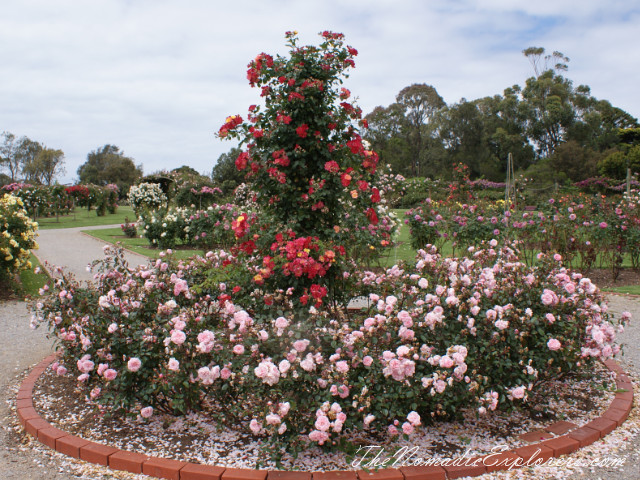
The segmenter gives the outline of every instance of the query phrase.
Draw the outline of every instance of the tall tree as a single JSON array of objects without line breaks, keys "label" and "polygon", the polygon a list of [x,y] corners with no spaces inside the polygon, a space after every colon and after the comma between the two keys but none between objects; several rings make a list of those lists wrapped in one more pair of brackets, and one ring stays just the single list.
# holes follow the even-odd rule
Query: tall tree
[{"label": "tall tree", "polygon": [[551,70],[547,70],[537,77],[531,77],[526,81],[526,85],[522,92],[522,96],[527,108],[527,134],[530,140],[536,147],[540,157],[548,157],[552,155],[559,144],[565,141],[568,130],[572,127],[578,116],[576,105],[586,100],[588,93],[584,88],[574,89],[571,81]]},{"label": "tall tree", "polygon": [[406,127],[406,120],[404,114],[404,109],[399,103],[394,103],[387,107],[378,106],[369,114],[365,117],[368,123],[368,128],[365,133],[364,138],[371,144],[371,148],[378,153],[381,163],[391,165],[393,171],[408,176],[411,172],[411,153],[407,139],[403,132]]},{"label": "tall tree", "polygon": [[239,170],[236,166],[236,160],[242,152],[242,149],[238,147],[234,147],[228,152],[220,155],[212,170],[211,178],[222,190],[224,195],[228,195],[232,193],[236,187],[245,181],[246,173]]},{"label": "tall tree", "polygon": [[426,84],[414,84],[401,90],[395,99],[402,108],[406,122],[403,129],[403,135],[408,142],[411,158],[411,174],[420,176],[420,168],[426,157],[425,152],[433,142],[434,135],[431,121],[439,110],[447,105],[434,87]]},{"label": "tall tree", "polygon": [[128,191],[129,187],[135,183],[142,175],[142,167],[135,165],[133,159],[125,156],[123,152],[116,146],[107,144],[96,150],[90,152],[87,156],[87,162],[80,166],[77,171],[81,183],[92,183],[98,185],[117,184],[121,195],[125,195]]},{"label": "tall tree", "polygon": [[536,77],[549,70],[564,71],[568,70],[567,63],[571,60],[559,51],[555,51],[551,54],[545,55],[545,49],[541,47],[529,47],[522,52],[529,60],[533,68]]},{"label": "tall tree", "polygon": [[6,131],[2,132],[3,141],[0,145],[0,164],[4,167],[8,169],[11,182],[15,182],[18,178],[21,171],[21,166],[19,160],[16,156],[16,154],[18,143],[14,134]]},{"label": "tall tree", "polygon": [[56,177],[65,172],[64,165],[64,154],[62,150],[58,150],[44,147],[29,162],[24,165],[23,172],[28,181],[40,184],[51,185]]},{"label": "tall tree", "polygon": [[32,140],[25,136],[20,139],[16,152],[16,158],[20,166],[21,172],[26,182],[41,184],[41,182],[37,165],[38,161],[38,157],[44,148],[39,142]]}]

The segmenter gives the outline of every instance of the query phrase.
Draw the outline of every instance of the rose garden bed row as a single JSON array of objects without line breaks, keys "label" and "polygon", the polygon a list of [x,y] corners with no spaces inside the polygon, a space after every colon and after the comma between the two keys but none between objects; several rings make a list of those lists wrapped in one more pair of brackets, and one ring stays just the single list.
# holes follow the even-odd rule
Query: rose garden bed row
[{"label": "rose garden bed row", "polygon": [[616,373],[616,384],[618,391],[608,409],[601,416],[581,427],[571,422],[557,421],[546,428],[521,435],[520,439],[532,443],[523,447],[497,454],[469,459],[461,458],[458,465],[440,466],[415,466],[380,469],[376,471],[344,471],[312,472],[252,470],[205,465],[155,457],[134,452],[121,450],[72,435],[54,427],[39,415],[33,405],[33,389],[38,379],[57,356],[52,354],[39,363],[23,381],[17,395],[16,408],[19,421],[26,431],[41,443],[63,454],[92,463],[107,466],[111,469],[175,480],[445,480],[509,469],[513,465],[530,466],[544,462],[551,458],[569,454],[598,440],[611,432],[627,419],[633,404],[633,383],[617,362],[611,359],[603,362],[609,370]]}]

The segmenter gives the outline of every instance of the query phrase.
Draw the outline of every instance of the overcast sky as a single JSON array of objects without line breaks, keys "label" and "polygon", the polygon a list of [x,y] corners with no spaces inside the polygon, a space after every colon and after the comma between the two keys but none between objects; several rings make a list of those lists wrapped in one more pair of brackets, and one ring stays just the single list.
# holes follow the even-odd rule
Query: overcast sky
[{"label": "overcast sky", "polygon": [[213,136],[229,114],[245,114],[248,106],[259,101],[259,90],[250,88],[246,79],[246,64],[260,52],[286,54],[284,31],[297,30],[303,44],[317,44],[322,29],[345,33],[347,43],[359,50],[355,68],[346,83],[366,114],[378,105],[389,105],[403,87],[416,83],[432,84],[448,104],[502,93],[503,89],[514,84],[522,85],[534,72],[521,50],[534,45],[561,52],[571,58],[567,75],[575,84],[587,84],[596,98],[605,99],[636,117],[640,117],[640,49],[637,42],[640,29],[640,3],[634,0],[533,0],[373,0],[273,1],[153,0],[23,0],[3,3],[0,22],[0,130],[22,135],[65,152],[67,172],[62,182],[72,182],[89,152],[109,143],[119,147],[148,173],[188,165],[208,175],[218,156],[234,146]]}]

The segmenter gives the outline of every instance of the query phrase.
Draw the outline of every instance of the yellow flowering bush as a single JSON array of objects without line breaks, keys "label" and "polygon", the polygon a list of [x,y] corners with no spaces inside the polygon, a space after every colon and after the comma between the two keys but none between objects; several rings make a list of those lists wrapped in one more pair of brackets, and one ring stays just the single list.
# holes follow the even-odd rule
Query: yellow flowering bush
[{"label": "yellow flowering bush", "polygon": [[37,223],[30,219],[25,209],[22,200],[12,194],[5,194],[0,200],[0,281],[5,280],[13,274],[25,269],[30,269],[32,265],[29,260],[30,250],[38,248],[35,238],[37,234]]}]

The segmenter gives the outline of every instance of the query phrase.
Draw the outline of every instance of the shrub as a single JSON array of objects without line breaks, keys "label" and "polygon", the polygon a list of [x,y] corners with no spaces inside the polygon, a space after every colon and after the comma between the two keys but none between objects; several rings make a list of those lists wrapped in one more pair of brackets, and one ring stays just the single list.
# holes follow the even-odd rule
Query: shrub
[{"label": "shrub", "polygon": [[4,283],[11,275],[23,270],[32,268],[29,260],[30,250],[38,248],[35,239],[37,235],[37,223],[30,219],[21,200],[13,195],[4,193],[0,199],[0,283]]},{"label": "shrub", "polygon": [[[35,315],[54,329],[64,353],[57,372],[76,374],[88,398],[111,409],[139,413],[141,409],[180,412],[201,408],[206,400],[218,401],[225,410],[225,420],[234,419],[258,436],[294,451],[312,441],[323,445],[339,440],[341,432],[372,429],[395,436],[400,428],[407,433],[436,419],[455,417],[472,407],[479,412],[521,405],[547,379],[588,365],[595,359],[606,359],[617,352],[614,323],[596,286],[586,278],[563,268],[559,257],[540,255],[535,268],[522,263],[512,245],[499,248],[494,240],[460,258],[442,258],[432,247],[420,251],[415,266],[395,266],[383,273],[365,272],[357,277],[358,292],[368,294],[371,307],[357,315],[341,313],[316,302],[307,322],[298,321],[288,312],[292,291],[282,291],[277,297],[221,281],[207,287],[197,286],[214,271],[221,275],[240,266],[237,259],[221,251],[184,262],[175,262],[168,256],[130,271],[115,250],[93,287],[83,288],[67,277],[38,308]],[[273,268],[295,268],[286,253]],[[316,251],[313,242],[304,239],[297,251]],[[313,252],[317,268],[327,268]],[[307,261],[302,268],[316,268]],[[242,397],[242,402],[224,400]]]},{"label": "shrub", "polygon": [[129,238],[133,238],[137,237],[137,226],[135,222],[134,223],[130,223],[128,217],[125,217],[125,223],[121,225],[121,229],[126,237]]},{"label": "shrub", "polygon": [[137,215],[139,215],[145,210],[154,210],[167,205],[167,198],[158,184],[154,183],[142,183],[130,188],[128,196],[129,203]]}]

